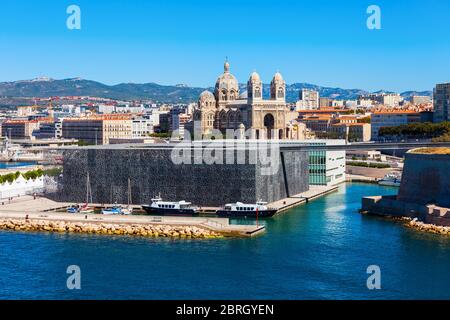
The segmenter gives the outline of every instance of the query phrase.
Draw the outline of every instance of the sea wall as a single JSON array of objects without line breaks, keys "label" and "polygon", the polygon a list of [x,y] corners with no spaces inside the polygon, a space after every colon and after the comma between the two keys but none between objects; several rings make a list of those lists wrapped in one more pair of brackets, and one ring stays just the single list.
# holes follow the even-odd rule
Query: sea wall
[{"label": "sea wall", "polygon": [[[284,166],[279,152],[271,162],[272,170],[268,170],[268,165],[259,160],[251,164],[252,153],[246,150],[244,163],[207,164],[197,159],[193,152],[182,165],[173,162],[171,149],[128,148],[110,146],[97,148],[80,148],[64,151],[64,165],[62,182],[57,193],[52,196],[55,200],[69,202],[82,202],[86,200],[86,181],[89,173],[93,203],[127,203],[128,178],[131,183],[132,204],[150,203],[151,198],[159,194],[164,200],[173,201],[185,200],[201,206],[220,206],[226,203],[239,201],[253,203],[260,200],[271,202],[307,191],[309,187],[308,157],[306,152],[283,152]],[[235,159],[239,159],[235,151]]]},{"label": "sea wall", "polygon": [[[366,197],[362,198],[362,212],[367,213],[398,218],[403,217],[407,217],[413,219],[417,219],[422,223],[427,225],[446,226],[450,226],[450,155],[446,154],[418,153],[414,153],[408,152],[406,156],[401,185],[398,195]],[[426,229],[433,229],[432,227]]]},{"label": "sea wall", "polygon": [[440,154],[429,154],[407,153],[405,158],[405,162],[401,185],[397,200],[425,205],[428,204],[435,204],[444,207],[450,207],[450,155]]},{"label": "sea wall", "polygon": [[218,238],[223,237],[219,233],[194,226],[151,225],[129,224],[84,223],[59,221],[33,220],[29,219],[0,219],[0,230],[21,231],[25,232],[28,231],[67,233],[82,233],[93,234],[137,236],[148,237],[195,238],[196,239],[203,238]]}]

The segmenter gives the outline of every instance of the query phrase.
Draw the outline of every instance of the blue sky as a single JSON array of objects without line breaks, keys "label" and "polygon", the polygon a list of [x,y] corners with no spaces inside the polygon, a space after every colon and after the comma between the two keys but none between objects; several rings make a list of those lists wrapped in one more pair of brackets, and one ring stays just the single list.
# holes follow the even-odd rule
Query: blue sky
[{"label": "blue sky", "polygon": [[[224,59],[228,56],[233,72],[241,82],[246,82],[251,72],[257,70],[265,82],[269,82],[274,73],[279,69],[288,83],[307,82],[320,85],[373,90],[431,90],[436,83],[450,81],[450,0],[307,0],[276,1],[252,0],[203,1],[150,0],[2,0],[0,4],[0,81],[11,81],[46,76],[58,79],[76,77],[100,81],[109,84],[127,82],[173,84],[183,83],[194,86],[212,86],[221,72]],[[82,30],[68,30],[66,26],[66,8],[73,3],[81,7]],[[372,4],[379,5],[382,15],[382,30],[370,30],[366,28],[367,7]]]}]

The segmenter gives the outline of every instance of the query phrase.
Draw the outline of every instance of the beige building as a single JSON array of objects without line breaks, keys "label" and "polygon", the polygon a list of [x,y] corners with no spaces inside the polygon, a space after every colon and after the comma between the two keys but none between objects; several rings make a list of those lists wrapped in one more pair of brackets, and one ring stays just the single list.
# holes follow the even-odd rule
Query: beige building
[{"label": "beige building", "polygon": [[411,97],[411,103],[414,105],[418,105],[431,103],[431,97],[427,96],[421,96],[415,95]]},{"label": "beige building", "polygon": [[220,75],[216,83],[214,93],[205,90],[200,96],[197,107],[194,111],[193,120],[201,123],[201,131],[203,135],[207,135],[211,134],[213,129],[217,129],[224,133],[227,129],[240,130],[250,130],[250,135],[246,138],[257,139],[292,139],[296,136],[292,134],[296,123],[297,113],[291,111],[289,106],[286,102],[286,84],[281,74],[277,72],[272,79],[270,87],[270,99],[264,99],[263,94],[263,84],[259,75],[255,72],[252,73],[247,83],[247,93],[240,94],[239,84],[235,76],[230,73],[230,66],[227,61],[224,66],[224,73]]},{"label": "beige building", "polygon": [[299,93],[299,101],[297,101],[296,105],[296,109],[297,111],[302,110],[315,110],[319,109],[319,92],[315,90],[309,89],[301,89]]},{"label": "beige building", "polygon": [[330,131],[338,134],[340,138],[353,142],[367,142],[371,140],[371,125],[368,123],[338,123],[334,124],[330,127]]},{"label": "beige building", "polygon": [[113,115],[106,116],[86,118],[64,119],[62,126],[62,132],[63,138],[72,139],[77,139],[91,145],[100,145],[109,144],[110,139],[131,139],[133,135],[133,127],[131,117],[120,115],[121,116]]}]

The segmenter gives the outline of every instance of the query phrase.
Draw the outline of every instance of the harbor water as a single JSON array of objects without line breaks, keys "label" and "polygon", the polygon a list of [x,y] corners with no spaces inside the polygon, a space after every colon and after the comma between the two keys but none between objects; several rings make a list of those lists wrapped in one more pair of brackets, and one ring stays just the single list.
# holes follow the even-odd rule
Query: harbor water
[{"label": "harbor water", "polygon": [[33,162],[0,162],[0,169],[13,169],[17,168],[17,169],[29,166],[35,165],[37,163]]},{"label": "harbor water", "polygon": [[[450,237],[422,233],[392,221],[358,214],[362,196],[395,194],[399,189],[375,185],[354,183],[341,186],[338,192],[326,196],[266,221],[267,233],[256,238],[200,240],[123,237],[68,234],[0,232],[0,299],[254,299],[450,299]],[[66,284],[68,275],[66,271],[69,265],[78,265],[81,271],[81,290],[68,290]],[[372,265],[380,266],[381,274],[381,290],[367,289],[367,268]]]}]

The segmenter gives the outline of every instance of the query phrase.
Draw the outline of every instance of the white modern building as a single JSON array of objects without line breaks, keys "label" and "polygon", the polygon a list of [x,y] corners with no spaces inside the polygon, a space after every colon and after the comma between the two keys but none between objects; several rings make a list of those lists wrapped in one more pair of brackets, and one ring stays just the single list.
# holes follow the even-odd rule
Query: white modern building
[{"label": "white modern building", "polygon": [[137,118],[132,120],[132,138],[136,138],[143,137],[147,136],[153,133],[153,124],[152,120],[148,119],[141,118]]},{"label": "white modern building", "polygon": [[[309,181],[310,185],[329,186],[334,186],[346,182],[346,151],[335,151],[323,149],[317,149],[319,150],[309,151]],[[307,140],[299,142],[295,142],[291,143],[287,142],[279,142],[282,144],[287,144],[309,146],[326,146],[345,145],[346,141],[342,139],[329,139],[325,140]]]}]

